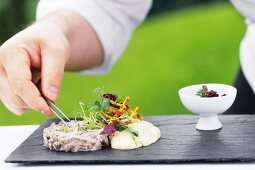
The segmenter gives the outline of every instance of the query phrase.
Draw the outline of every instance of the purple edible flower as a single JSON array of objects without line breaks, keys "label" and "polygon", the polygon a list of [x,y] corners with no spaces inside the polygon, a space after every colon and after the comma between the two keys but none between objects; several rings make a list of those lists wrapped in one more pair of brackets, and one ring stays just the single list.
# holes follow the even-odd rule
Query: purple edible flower
[{"label": "purple edible flower", "polygon": [[104,130],[103,130],[106,134],[110,135],[114,134],[116,130],[114,126],[115,125],[109,124],[111,125],[105,125]]}]

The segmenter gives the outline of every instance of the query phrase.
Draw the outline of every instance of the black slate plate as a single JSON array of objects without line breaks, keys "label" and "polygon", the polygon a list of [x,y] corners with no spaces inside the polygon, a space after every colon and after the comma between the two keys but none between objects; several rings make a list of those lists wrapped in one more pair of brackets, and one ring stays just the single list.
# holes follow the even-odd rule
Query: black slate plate
[{"label": "black slate plate", "polygon": [[10,155],[5,161],[8,163],[41,164],[64,163],[98,164],[135,163],[148,163],[152,164],[157,163],[191,163],[214,162],[250,162],[255,160],[255,115],[225,115],[220,117],[223,127],[221,130],[211,131],[199,131],[195,129],[195,124],[197,121],[197,117],[193,116],[167,116],[145,117],[145,119],[151,122],[161,129],[161,139],[157,142],[149,146],[133,150],[124,151],[107,148],[98,151],[90,152],[69,153],[61,152],[51,151],[43,146],[42,130],[57,119],[49,119],[43,124],[14,151]]}]

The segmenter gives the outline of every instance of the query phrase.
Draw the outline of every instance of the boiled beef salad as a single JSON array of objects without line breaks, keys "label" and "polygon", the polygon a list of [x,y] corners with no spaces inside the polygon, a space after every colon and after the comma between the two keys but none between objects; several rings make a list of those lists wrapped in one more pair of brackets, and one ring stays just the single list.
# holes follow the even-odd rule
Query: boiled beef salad
[{"label": "boiled beef salad", "polygon": [[139,107],[137,106],[133,108],[127,104],[131,98],[128,96],[120,96],[110,93],[104,93],[102,88],[96,88],[93,92],[100,99],[92,103],[80,103],[81,111],[77,113],[81,119],[77,120],[77,119],[67,122],[52,123],[49,127],[45,128],[43,132],[44,146],[51,150],[68,152],[89,151],[98,150],[105,146],[110,146],[115,149],[127,150],[149,145],[156,142],[160,137],[160,129],[153,125],[152,123],[145,121],[140,113],[138,113]]}]

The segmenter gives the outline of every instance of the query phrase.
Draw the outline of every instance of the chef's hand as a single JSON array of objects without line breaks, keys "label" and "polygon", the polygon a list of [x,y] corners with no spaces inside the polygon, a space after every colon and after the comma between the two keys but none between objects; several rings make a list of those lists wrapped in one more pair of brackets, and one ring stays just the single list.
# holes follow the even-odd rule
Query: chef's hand
[{"label": "chef's hand", "polygon": [[65,69],[72,70],[79,70],[94,66],[102,63],[103,57],[103,51],[100,43],[94,31],[85,20],[85,19],[74,12],[63,10],[50,14],[41,20],[15,35],[4,43],[0,48],[0,99],[8,109],[18,115],[24,113],[27,109],[32,108],[45,114],[50,116],[52,114],[46,102],[35,85],[36,81],[41,78],[42,92],[46,97],[53,101],[57,99],[63,76]]}]

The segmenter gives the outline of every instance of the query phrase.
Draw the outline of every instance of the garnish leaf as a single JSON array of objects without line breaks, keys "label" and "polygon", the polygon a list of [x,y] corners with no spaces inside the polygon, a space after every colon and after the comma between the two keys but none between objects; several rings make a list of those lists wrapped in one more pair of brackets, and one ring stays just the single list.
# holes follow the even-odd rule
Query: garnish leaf
[{"label": "garnish leaf", "polygon": [[102,108],[101,104],[98,100],[97,102],[96,100],[95,105],[97,105],[99,110]]},{"label": "garnish leaf", "polygon": [[103,128],[104,126],[105,125],[101,122],[99,122],[98,125],[99,128]]},{"label": "garnish leaf", "polygon": [[197,95],[201,97],[205,97],[207,95],[208,91],[208,90],[207,86],[203,85],[202,88],[202,90],[201,88],[198,92],[197,90],[196,96]]},{"label": "garnish leaf", "polygon": [[200,89],[200,90],[196,92],[196,96],[197,95],[201,97],[209,97],[207,98],[214,97],[218,97],[219,96],[217,92],[213,90],[210,90],[210,92],[205,84],[204,86],[203,84],[202,89]]},{"label": "garnish leaf", "polygon": [[91,123],[90,121],[87,127],[89,129],[93,129],[95,126],[95,122],[91,121]]},{"label": "garnish leaf", "polygon": [[122,131],[128,128],[127,126],[123,125],[117,125],[119,124],[115,125],[117,131],[121,132]]},{"label": "garnish leaf", "polygon": [[128,130],[133,136],[138,137],[139,135],[138,131],[135,130],[131,128],[128,128]]},{"label": "garnish leaf", "polygon": [[64,133],[69,133],[70,132],[70,128],[68,126],[64,125],[63,124],[60,130],[66,132]]}]

